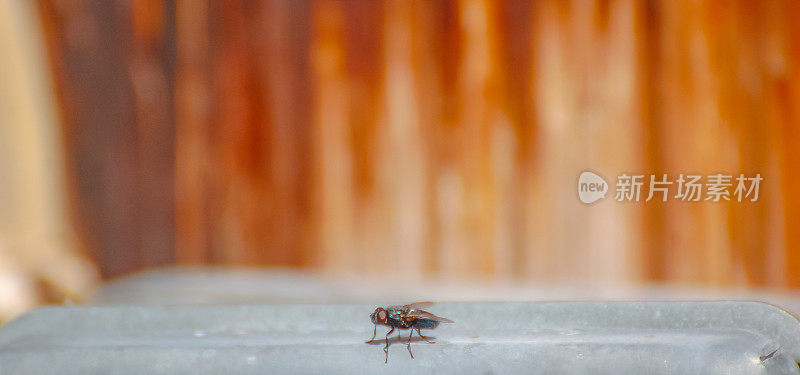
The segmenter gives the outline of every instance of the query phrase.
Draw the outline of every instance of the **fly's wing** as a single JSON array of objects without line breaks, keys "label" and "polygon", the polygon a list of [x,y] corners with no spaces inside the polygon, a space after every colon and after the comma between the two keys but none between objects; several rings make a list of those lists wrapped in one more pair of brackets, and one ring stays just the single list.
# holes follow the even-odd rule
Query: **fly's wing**
[{"label": "fly's wing", "polygon": [[417,302],[405,305],[403,307],[407,309],[422,309],[430,307],[434,305],[434,302],[429,301],[426,301],[422,302]]},{"label": "fly's wing", "polygon": [[406,315],[406,317],[429,320],[447,323],[453,323],[453,321],[449,319],[437,316],[426,311],[415,309],[411,309]]},{"label": "fly's wing", "polygon": [[406,306],[388,306],[384,309],[390,314],[388,315],[398,314],[406,312],[406,311],[410,309]]}]

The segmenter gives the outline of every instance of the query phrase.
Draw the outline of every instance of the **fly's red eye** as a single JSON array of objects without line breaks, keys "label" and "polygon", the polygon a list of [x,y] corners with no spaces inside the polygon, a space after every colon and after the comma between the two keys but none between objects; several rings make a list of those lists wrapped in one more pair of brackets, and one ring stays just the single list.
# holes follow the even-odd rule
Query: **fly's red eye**
[{"label": "fly's red eye", "polygon": [[386,318],[386,312],[382,310],[378,312],[378,320],[380,321],[384,321]]}]

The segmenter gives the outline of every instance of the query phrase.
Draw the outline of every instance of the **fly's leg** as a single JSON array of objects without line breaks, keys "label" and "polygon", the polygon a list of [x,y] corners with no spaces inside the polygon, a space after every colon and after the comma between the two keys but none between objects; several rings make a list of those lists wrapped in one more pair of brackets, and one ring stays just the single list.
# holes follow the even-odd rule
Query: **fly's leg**
[{"label": "fly's leg", "polygon": [[435,343],[435,341],[432,341],[428,339],[431,337],[423,336],[418,328],[417,331],[420,337],[424,339],[429,343]]},{"label": "fly's leg", "polygon": [[388,364],[388,353],[389,345],[388,338],[389,336],[395,329],[393,326],[392,329],[386,334],[384,351],[386,354],[385,363]]},{"label": "fly's leg", "polygon": [[374,341],[377,331],[377,325],[375,325],[373,337],[369,340],[364,343],[370,343]]},{"label": "fly's leg", "polygon": [[407,347],[408,351],[411,356],[412,359],[414,359],[413,353],[412,352],[410,348],[410,345],[411,339],[413,335],[413,330],[412,328],[410,333],[409,338],[407,342]]}]

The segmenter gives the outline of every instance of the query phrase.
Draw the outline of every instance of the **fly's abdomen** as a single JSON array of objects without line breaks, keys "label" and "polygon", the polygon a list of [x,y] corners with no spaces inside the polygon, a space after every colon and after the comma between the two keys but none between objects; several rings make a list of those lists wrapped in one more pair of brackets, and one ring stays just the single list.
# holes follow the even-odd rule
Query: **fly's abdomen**
[{"label": "fly's abdomen", "polygon": [[431,329],[436,328],[439,324],[440,322],[432,320],[422,319],[417,319],[416,323],[414,325],[415,328],[420,329]]}]

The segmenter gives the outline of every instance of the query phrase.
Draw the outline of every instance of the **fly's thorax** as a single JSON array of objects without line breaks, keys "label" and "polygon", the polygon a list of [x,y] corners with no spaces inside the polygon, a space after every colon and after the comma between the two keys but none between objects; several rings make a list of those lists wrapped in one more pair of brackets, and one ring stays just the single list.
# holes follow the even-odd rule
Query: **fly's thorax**
[{"label": "fly's thorax", "polygon": [[402,329],[406,329],[412,327],[416,319],[410,318],[406,316],[406,311],[402,309],[394,309],[390,307],[386,309],[388,314],[386,324],[393,327]]},{"label": "fly's thorax", "polygon": [[388,314],[389,319],[401,319],[405,316],[405,311],[403,310],[391,308],[387,310]]}]

